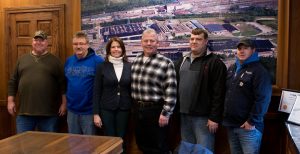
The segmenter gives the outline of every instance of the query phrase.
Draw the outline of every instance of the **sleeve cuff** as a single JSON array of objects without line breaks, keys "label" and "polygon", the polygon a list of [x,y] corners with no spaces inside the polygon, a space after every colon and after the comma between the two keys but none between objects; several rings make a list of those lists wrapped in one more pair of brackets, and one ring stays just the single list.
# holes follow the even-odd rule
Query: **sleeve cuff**
[{"label": "sleeve cuff", "polygon": [[165,116],[166,117],[170,117],[172,114],[172,112],[167,112],[167,111],[163,109],[161,113],[161,115]]}]

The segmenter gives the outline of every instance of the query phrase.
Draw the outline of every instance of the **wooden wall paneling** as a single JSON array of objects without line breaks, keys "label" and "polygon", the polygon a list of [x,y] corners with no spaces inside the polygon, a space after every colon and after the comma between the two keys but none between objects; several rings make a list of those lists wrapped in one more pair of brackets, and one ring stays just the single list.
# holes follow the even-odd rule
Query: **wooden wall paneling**
[{"label": "wooden wall paneling", "polygon": [[268,109],[268,111],[264,118],[264,126],[265,124],[263,135],[261,147],[261,154],[270,153],[275,154],[279,153],[283,150],[283,146],[280,146],[283,144],[282,140],[284,136],[284,129],[285,113],[278,112],[279,103],[280,99],[280,96],[272,96],[271,101],[271,103]]},{"label": "wooden wall paneling", "polygon": [[288,84],[288,88],[299,90],[300,90],[300,79],[299,81],[300,73],[300,68],[299,70],[300,62],[300,35],[299,37],[300,31],[300,10],[299,12],[300,1],[298,0],[291,0],[290,3],[290,14],[289,27],[290,31],[289,40],[289,59],[289,66],[288,71],[289,69]]},{"label": "wooden wall paneling", "polygon": [[[0,24],[0,56],[0,108],[6,103],[6,99],[4,99],[4,97],[6,93],[6,88],[3,88],[5,85],[6,87],[5,80],[2,79],[5,77],[6,77],[5,67],[4,62],[5,62],[5,58],[4,57],[6,56],[4,51],[5,47],[4,40],[2,36],[4,36],[4,14],[3,5],[1,3],[3,3],[4,2],[0,1],[0,19],[1,19]],[[0,129],[1,127],[1,122],[0,124]]]},{"label": "wooden wall paneling", "polygon": [[274,89],[276,94],[280,95],[281,88],[288,88],[293,89],[300,90],[300,79],[299,81],[300,73],[299,69],[300,61],[300,45],[299,47],[300,39],[299,35],[300,31],[300,11],[297,7],[300,5],[300,1],[290,0],[284,0],[286,1],[279,0],[278,3],[279,10],[278,15],[278,46],[277,65],[276,84]]},{"label": "wooden wall paneling", "polygon": [[289,43],[288,45],[289,39],[289,14],[290,0],[284,0],[286,1],[278,0],[278,32],[277,41],[278,39],[277,48],[277,56],[276,77],[276,85],[273,86],[273,95],[281,96],[281,88],[287,88],[288,76],[288,60],[289,58],[288,53]]},{"label": "wooden wall paneling", "polygon": [[67,45],[66,51],[66,55],[65,56],[67,57],[73,54],[72,42],[73,34],[77,31],[81,30],[81,0],[64,0],[72,4],[68,5],[66,5],[66,13],[65,17],[66,17],[65,21],[66,31],[66,42],[65,42]]}]

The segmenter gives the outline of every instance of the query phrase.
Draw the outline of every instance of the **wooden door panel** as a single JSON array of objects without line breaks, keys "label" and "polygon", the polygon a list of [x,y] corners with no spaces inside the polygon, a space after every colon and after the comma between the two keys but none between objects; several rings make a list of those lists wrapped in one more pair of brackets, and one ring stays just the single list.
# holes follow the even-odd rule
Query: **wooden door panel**
[{"label": "wooden door panel", "polygon": [[17,21],[16,23],[17,27],[16,25],[17,29],[17,36],[20,37],[28,37],[29,35],[29,31],[27,31],[31,28],[29,27],[30,25],[30,21]]},{"label": "wooden door panel", "polygon": [[29,53],[27,52],[32,50],[32,47],[28,45],[20,45],[18,46],[17,47],[17,55],[16,59],[17,59],[23,55],[23,54],[27,53]]}]

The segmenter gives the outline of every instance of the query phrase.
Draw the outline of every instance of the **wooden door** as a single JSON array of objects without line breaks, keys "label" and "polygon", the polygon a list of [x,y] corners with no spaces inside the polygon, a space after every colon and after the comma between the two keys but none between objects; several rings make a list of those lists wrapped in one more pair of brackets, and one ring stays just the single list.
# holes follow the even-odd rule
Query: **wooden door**
[{"label": "wooden door", "polygon": [[[19,57],[25,53],[31,52],[32,48],[31,45],[33,36],[35,31],[40,30],[47,32],[48,36],[48,43],[49,41],[48,51],[52,53],[58,57],[62,60],[66,59],[65,58],[65,47],[64,24],[64,5],[49,5],[45,6],[32,7],[20,8],[10,8],[4,9],[5,13],[5,31],[6,35],[4,36],[6,41],[6,57],[7,61],[6,63],[8,72],[7,75],[7,82],[14,69],[16,62]],[[0,117],[7,117],[8,125],[0,128],[0,139],[11,135],[15,134],[15,118],[8,115],[7,111],[4,112],[6,108],[6,104],[0,104]]]}]

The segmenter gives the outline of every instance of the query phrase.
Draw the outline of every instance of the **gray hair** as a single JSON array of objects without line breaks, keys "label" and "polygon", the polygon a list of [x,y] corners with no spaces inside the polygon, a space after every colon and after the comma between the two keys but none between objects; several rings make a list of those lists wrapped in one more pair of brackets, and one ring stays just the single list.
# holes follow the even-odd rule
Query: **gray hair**
[{"label": "gray hair", "polygon": [[157,41],[158,40],[158,36],[157,32],[153,29],[151,28],[147,28],[147,29],[143,31],[142,35],[142,39],[144,35],[147,34],[155,34],[156,36]]}]

